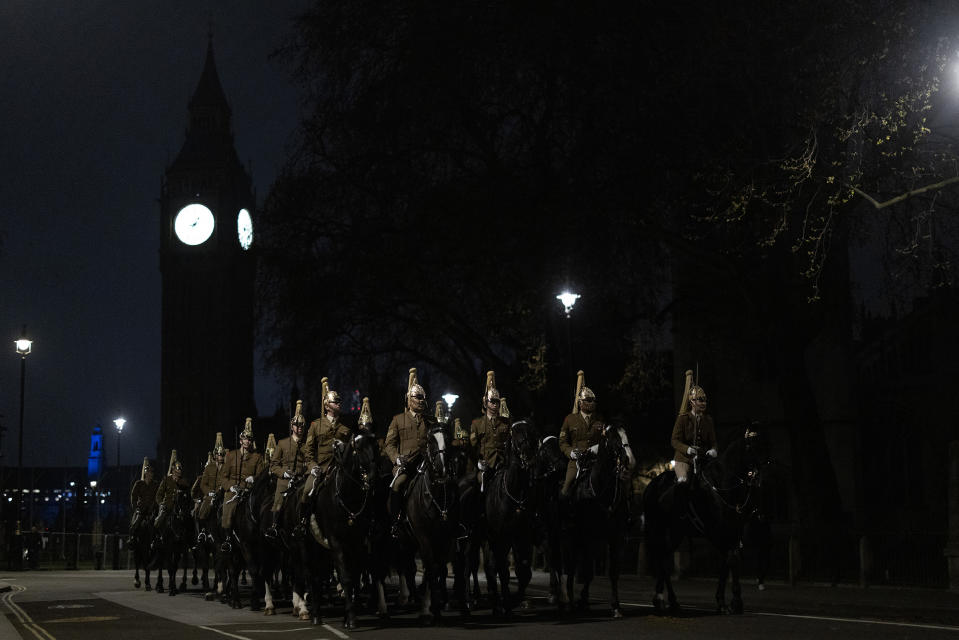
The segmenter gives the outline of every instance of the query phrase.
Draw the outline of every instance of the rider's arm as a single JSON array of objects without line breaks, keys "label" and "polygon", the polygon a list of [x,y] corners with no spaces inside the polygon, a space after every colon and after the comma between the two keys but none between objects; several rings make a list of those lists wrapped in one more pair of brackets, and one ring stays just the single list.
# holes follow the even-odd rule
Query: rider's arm
[{"label": "rider's arm", "polygon": [[283,476],[284,471],[288,470],[287,465],[284,459],[285,457],[285,451],[282,446],[278,443],[277,447],[272,456],[269,464],[270,472],[273,476],[279,478]]},{"label": "rider's arm", "polygon": [[686,415],[678,415],[674,425],[671,437],[671,445],[675,451],[685,455],[690,445],[684,442],[685,437],[685,427],[688,422]]},{"label": "rider's arm", "polygon": [[398,418],[394,417],[390,423],[384,444],[384,449],[391,462],[395,463],[396,459],[399,455],[399,447],[400,443],[399,439]]},{"label": "rider's arm", "polygon": [[566,417],[563,422],[561,428],[558,440],[561,451],[569,458],[573,448],[572,441],[570,420],[571,414]]}]

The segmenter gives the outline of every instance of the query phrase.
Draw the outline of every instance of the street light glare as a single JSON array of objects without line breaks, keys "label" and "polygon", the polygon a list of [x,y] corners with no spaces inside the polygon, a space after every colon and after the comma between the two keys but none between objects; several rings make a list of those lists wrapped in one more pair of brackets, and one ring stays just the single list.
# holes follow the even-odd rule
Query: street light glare
[{"label": "street light glare", "polygon": [[32,341],[25,338],[22,338],[15,341],[16,348],[16,352],[21,355],[26,355],[30,353],[32,348]]},{"label": "street light glare", "polygon": [[566,313],[568,316],[576,302],[581,296],[578,294],[567,291],[557,295],[556,297],[564,306]]},{"label": "street light glare", "polygon": [[118,432],[122,432],[124,426],[126,422],[125,418],[119,417],[121,418],[118,418],[113,421],[116,426],[116,428]]},{"label": "street light glare", "polygon": [[450,393],[448,392],[442,396],[444,400],[447,404],[451,411],[455,401],[460,397],[456,394]]}]

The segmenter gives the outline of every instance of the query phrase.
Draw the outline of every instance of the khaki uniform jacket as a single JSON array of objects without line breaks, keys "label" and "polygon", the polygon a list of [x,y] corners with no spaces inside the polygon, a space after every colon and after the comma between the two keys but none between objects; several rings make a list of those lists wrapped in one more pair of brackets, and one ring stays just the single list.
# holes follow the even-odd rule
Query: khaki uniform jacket
[{"label": "khaki uniform jacket", "polygon": [[270,472],[277,480],[273,506],[273,511],[278,511],[282,505],[283,494],[289,487],[290,479],[282,477],[287,470],[292,475],[308,472],[312,466],[312,461],[307,458],[307,451],[305,438],[301,438],[297,443],[291,436],[278,442],[270,463]]},{"label": "khaki uniform jacket", "polygon": [[416,458],[425,447],[429,428],[429,422],[423,414],[415,415],[408,411],[395,415],[390,423],[385,440],[385,451],[390,460],[395,464],[397,457],[401,456],[412,459]]},{"label": "khaki uniform jacket", "polygon": [[564,454],[569,457],[573,449],[585,449],[599,443],[602,435],[602,429],[605,423],[603,418],[597,411],[590,415],[588,425],[583,413],[574,413],[567,415],[562,424],[559,437],[559,445]]},{"label": "khaki uniform jacket", "polygon": [[[346,443],[352,435],[349,428],[338,420],[333,424],[326,415],[311,422],[306,438],[305,449],[310,466],[320,466],[325,472],[333,456],[333,442],[335,438]],[[274,456],[278,455],[274,451]]]},{"label": "khaki uniform jacket", "polygon": [[509,421],[505,418],[497,416],[492,419],[485,415],[471,422],[470,431],[470,442],[477,452],[480,458],[485,460],[493,468],[498,467],[503,460],[511,436],[510,425]]},{"label": "khaki uniform jacket", "polygon": [[671,443],[675,451],[674,460],[691,465],[691,459],[686,452],[691,445],[700,448],[702,454],[708,450],[716,447],[716,437],[712,417],[705,413],[698,419],[691,414],[682,414],[677,417],[671,436]]},{"label": "khaki uniform jacket", "polygon": [[178,481],[174,480],[173,476],[167,474],[160,484],[156,492],[155,499],[156,504],[168,511],[173,508],[177,491],[183,491],[189,493],[190,489],[190,485],[182,478]]},{"label": "khaki uniform jacket", "polygon": [[137,480],[133,485],[131,489],[130,500],[131,508],[135,510],[139,509],[141,513],[148,515],[152,513],[155,504],[158,485],[156,481],[147,482],[143,480]]},{"label": "khaki uniform jacket", "polygon": [[262,471],[266,469],[266,465],[261,454],[254,452],[244,453],[239,449],[228,451],[223,466],[223,478],[220,486],[227,492],[234,484],[240,489],[248,488],[245,478],[252,476],[256,478]]},{"label": "khaki uniform jacket", "polygon": [[196,511],[197,515],[200,519],[204,519],[209,513],[215,494],[222,488],[222,484],[225,476],[225,464],[218,466],[216,462],[212,462],[206,466],[198,480],[197,490],[193,498],[200,498],[200,504]]}]

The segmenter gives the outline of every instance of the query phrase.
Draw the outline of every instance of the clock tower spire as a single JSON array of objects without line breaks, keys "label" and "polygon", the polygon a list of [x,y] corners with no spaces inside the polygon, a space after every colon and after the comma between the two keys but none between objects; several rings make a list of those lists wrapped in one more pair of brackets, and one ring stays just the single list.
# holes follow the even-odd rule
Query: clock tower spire
[{"label": "clock tower spire", "polygon": [[251,178],[236,153],[231,122],[232,113],[217,72],[211,31],[208,39],[205,63],[196,88],[188,103],[188,123],[182,148],[164,173],[160,196],[160,266],[162,286],[161,353],[161,423],[158,459],[166,457],[171,449],[178,449],[186,469],[198,471],[217,432],[232,433],[246,416],[256,415],[253,394],[253,288],[255,265],[252,247],[255,200]]}]

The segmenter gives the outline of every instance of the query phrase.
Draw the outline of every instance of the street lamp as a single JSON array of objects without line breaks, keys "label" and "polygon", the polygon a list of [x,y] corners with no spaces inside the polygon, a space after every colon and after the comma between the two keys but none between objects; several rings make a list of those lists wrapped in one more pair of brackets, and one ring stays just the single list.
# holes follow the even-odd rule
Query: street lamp
[{"label": "street lamp", "polygon": [[573,293],[567,290],[555,296],[562,303],[566,315],[568,358],[568,368],[569,376],[572,377],[573,366],[572,363],[573,358],[571,342],[571,331],[570,327],[571,321],[571,312],[576,302],[581,297],[578,293]]},{"label": "street lamp", "polygon": [[120,438],[126,421],[122,416],[113,421],[116,427],[117,435],[117,449],[116,464],[117,468],[116,479],[115,509],[116,513],[116,533],[119,534],[120,528],[120,504],[121,482]]},{"label": "street lamp", "polygon": [[459,398],[459,395],[448,392],[442,395],[442,397],[448,406],[451,414],[452,414],[452,409],[455,402]]},{"label": "street lamp", "polygon": [[26,356],[32,352],[32,341],[27,338],[25,324],[22,330],[21,338],[15,341],[16,351],[21,356],[21,370],[19,428],[16,511],[17,511],[15,537],[16,535],[17,568],[22,570],[22,540],[21,519],[22,497],[22,467],[23,445],[23,435],[25,384]]}]

